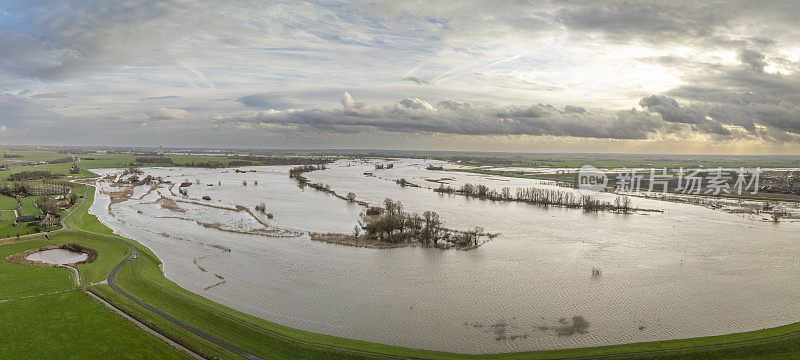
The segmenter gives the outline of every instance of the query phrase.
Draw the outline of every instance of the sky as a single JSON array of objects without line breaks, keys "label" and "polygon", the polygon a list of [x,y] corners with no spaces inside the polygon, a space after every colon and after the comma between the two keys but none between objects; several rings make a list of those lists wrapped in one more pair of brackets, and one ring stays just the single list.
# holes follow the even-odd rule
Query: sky
[{"label": "sky", "polygon": [[642,1],[376,1],[362,2],[136,1],[0,1],[0,144],[160,146],[179,147],[403,149],[535,152],[680,153],[707,154],[800,154],[800,2]]}]

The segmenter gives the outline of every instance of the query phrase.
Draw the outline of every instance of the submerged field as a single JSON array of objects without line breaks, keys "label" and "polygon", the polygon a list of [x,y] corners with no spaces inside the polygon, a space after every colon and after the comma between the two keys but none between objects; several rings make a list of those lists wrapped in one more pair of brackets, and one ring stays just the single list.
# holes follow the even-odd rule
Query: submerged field
[{"label": "submerged field", "polygon": [[[101,193],[91,211],[108,225],[150,247],[164,263],[166,277],[195,293],[257,317],[300,329],[399,346],[470,353],[502,352],[589,346],[712,335],[777,326],[797,321],[798,291],[788,284],[798,283],[798,263],[790,256],[799,249],[791,234],[798,224],[788,222],[777,225],[688,205],[636,199],[644,207],[664,210],[664,214],[587,214],[572,209],[544,208],[524,204],[502,203],[437,194],[426,188],[401,188],[391,180],[403,177],[415,184],[440,186],[424,179],[437,179],[454,185],[474,181],[498,187],[537,185],[536,180],[502,178],[471,174],[425,171],[423,161],[410,160],[370,177],[361,173],[374,168],[372,163],[345,162],[308,175],[312,180],[328,184],[339,193],[355,192],[359,198],[377,206],[386,196],[402,201],[408,211],[437,210],[450,228],[465,229],[478,225],[502,235],[476,250],[460,251],[415,248],[395,249],[362,249],[311,241],[303,231],[350,232],[362,208],[313,189],[300,189],[287,175],[288,167],[251,168],[257,172],[171,168],[147,169],[146,173],[171,179],[175,184],[189,179],[188,198],[170,194],[168,187],[149,192],[145,185],[136,189],[129,200],[113,204],[108,213],[108,196]],[[219,206],[254,206],[264,201],[274,218],[259,218],[284,234],[247,234],[261,225],[248,214],[190,203],[176,202],[177,208],[158,201],[161,196]],[[574,316],[581,316],[590,323],[586,333],[559,337],[557,330]],[[769,310],[759,305],[769,301]]]}]

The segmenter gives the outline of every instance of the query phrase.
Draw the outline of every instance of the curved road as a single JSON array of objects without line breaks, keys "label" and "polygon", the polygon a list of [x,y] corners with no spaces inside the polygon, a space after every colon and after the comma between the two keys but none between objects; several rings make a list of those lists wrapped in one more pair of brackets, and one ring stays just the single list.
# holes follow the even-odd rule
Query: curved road
[{"label": "curved road", "polygon": [[[63,227],[53,232],[68,230],[89,235],[103,237],[124,242],[131,250],[131,254],[116,266],[108,276],[108,283],[113,290],[135,303],[154,313],[178,326],[243,357],[254,360],[262,359],[235,346],[189,325],[139,300],[118,287],[114,280],[116,273],[129,261],[136,258],[139,250],[129,242],[121,238],[72,229],[66,225],[66,219],[84,203],[86,194],[88,194],[88,186],[80,205],[69,212],[62,220]],[[770,341],[784,339],[800,335],[800,330],[780,335],[757,339],[710,345],[647,351],[616,354],[599,355],[570,358],[575,360],[600,359],[613,359],[626,358],[634,356],[662,355],[669,354],[678,355],[689,350],[711,350],[746,345],[753,345]],[[389,358],[406,359],[411,358],[357,351],[353,352],[363,355]],[[345,350],[325,345],[321,348],[328,348],[332,350]],[[310,344],[318,346],[320,344]]]},{"label": "curved road", "polygon": [[120,238],[105,235],[101,235],[77,230],[72,230],[77,232],[95,236],[99,236],[108,238],[118,240],[126,244],[131,250],[131,254],[115,267],[108,276],[108,283],[111,288],[118,293],[135,303],[171,322],[178,326],[218,345],[224,348],[248,359],[257,360],[261,360],[260,358],[222,340],[199,330],[139,300],[118,287],[115,282],[114,278],[119,269],[132,259],[136,258],[138,254],[138,249],[127,241]]},{"label": "curved road", "polygon": [[135,303],[154,313],[180,327],[220,346],[228,350],[251,360],[262,360],[262,359],[235,346],[189,325],[143,302],[129,294],[117,286],[115,282],[115,276],[119,269],[129,261],[136,258],[138,254],[138,249],[129,242],[121,238],[72,229],[68,227],[66,220],[78,209],[83,205],[90,185],[87,185],[85,193],[79,205],[75,207],[61,220],[62,224],[62,228],[52,232],[58,232],[68,230],[94,236],[98,236],[120,241],[127,245],[131,250],[131,254],[127,257],[114,268],[109,275],[107,281],[109,285],[113,290]]}]

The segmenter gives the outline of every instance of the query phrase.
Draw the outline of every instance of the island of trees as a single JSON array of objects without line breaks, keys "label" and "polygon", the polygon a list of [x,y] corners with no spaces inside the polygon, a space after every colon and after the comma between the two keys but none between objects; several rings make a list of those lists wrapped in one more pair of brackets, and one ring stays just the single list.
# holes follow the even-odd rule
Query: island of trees
[{"label": "island of trees", "polygon": [[439,215],[433,211],[426,211],[421,214],[404,212],[402,203],[386,198],[384,202],[384,207],[371,207],[361,213],[359,224],[353,231],[356,238],[361,237],[365,240],[370,240],[395,244],[408,244],[426,247],[470,249],[481,245],[497,235],[485,232],[483,228],[477,226],[471,230],[463,231],[448,229],[443,226]]}]

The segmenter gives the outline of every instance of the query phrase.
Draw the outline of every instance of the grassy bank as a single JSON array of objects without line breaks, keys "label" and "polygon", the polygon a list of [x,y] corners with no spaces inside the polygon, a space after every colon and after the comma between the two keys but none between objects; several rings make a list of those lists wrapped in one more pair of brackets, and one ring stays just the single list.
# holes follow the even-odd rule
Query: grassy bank
[{"label": "grassy bank", "polygon": [[[119,317],[91,299],[81,291],[75,288],[70,269],[32,266],[8,263],[4,259],[9,255],[48,245],[44,240],[28,239],[23,242],[13,243],[7,240],[0,243],[0,300],[13,300],[0,302],[0,322],[2,329],[0,336],[0,359],[55,359],[59,358],[80,359],[180,359],[185,357],[162,342],[143,332],[127,321]],[[64,292],[45,295],[57,291]]]}]

